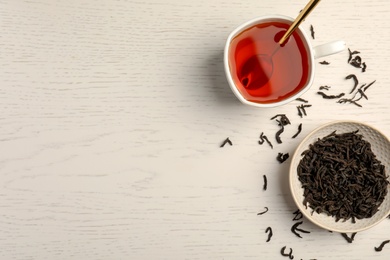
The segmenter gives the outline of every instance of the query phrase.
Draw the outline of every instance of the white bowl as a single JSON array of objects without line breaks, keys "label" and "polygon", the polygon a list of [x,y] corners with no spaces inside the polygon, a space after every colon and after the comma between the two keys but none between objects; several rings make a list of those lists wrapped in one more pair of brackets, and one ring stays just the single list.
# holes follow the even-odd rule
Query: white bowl
[{"label": "white bowl", "polygon": [[303,159],[302,152],[309,149],[309,145],[314,143],[318,138],[322,138],[328,135],[334,131],[338,134],[359,130],[358,134],[361,134],[365,140],[371,144],[371,148],[376,157],[385,167],[386,176],[389,176],[390,166],[390,143],[386,136],[372,127],[363,123],[351,121],[339,121],[326,124],[316,129],[307,136],[303,140],[297,148],[292,158],[290,168],[290,187],[293,198],[299,209],[305,217],[315,224],[327,230],[344,233],[353,232],[358,232],[369,228],[377,224],[386,218],[390,213],[390,185],[388,185],[388,192],[378,211],[371,218],[357,219],[355,224],[350,220],[345,221],[342,219],[336,222],[335,217],[329,216],[325,213],[319,214],[315,212],[308,205],[307,209],[303,202],[304,198],[303,194],[304,190],[298,177],[297,168],[302,157]]}]

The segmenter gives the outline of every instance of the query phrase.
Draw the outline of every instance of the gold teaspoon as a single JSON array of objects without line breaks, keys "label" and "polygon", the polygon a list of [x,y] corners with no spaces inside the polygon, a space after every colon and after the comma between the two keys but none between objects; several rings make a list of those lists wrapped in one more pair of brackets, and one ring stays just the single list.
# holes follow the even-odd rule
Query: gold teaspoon
[{"label": "gold teaspoon", "polygon": [[314,8],[320,1],[321,0],[311,0],[300,13],[283,36],[280,40],[279,43],[281,46],[286,40],[294,31],[306,17]]}]

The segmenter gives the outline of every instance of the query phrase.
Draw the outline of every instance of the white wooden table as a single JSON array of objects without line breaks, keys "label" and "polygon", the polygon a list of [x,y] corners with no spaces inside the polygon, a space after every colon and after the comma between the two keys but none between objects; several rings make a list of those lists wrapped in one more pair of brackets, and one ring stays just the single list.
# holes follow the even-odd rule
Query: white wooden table
[{"label": "white wooden table", "polygon": [[[380,253],[373,248],[389,238],[390,218],[369,230],[357,234],[353,243],[349,243],[338,233],[329,233],[303,218],[301,228],[311,232],[298,239],[290,230],[296,208],[288,187],[288,168],[290,160],[281,164],[275,160],[279,152],[292,154],[299,143],[310,131],[324,123],[336,120],[351,119],[368,123],[390,136],[389,102],[390,98],[389,56],[390,4],[389,0],[330,0],[321,2],[302,26],[308,33],[311,24],[315,31],[313,46],[342,38],[352,51],[358,50],[367,67],[366,73],[348,64],[348,51],[326,58],[330,65],[317,65],[316,79],[311,89],[303,96],[312,106],[302,118],[298,116],[295,101],[282,107],[267,109],[252,108],[241,104],[232,93],[225,78],[222,56],[225,41],[230,31],[243,22],[257,16],[277,13],[295,17],[307,1],[271,0],[224,1],[220,0],[95,0],[1,0],[0,6],[0,259],[274,259],[289,259],[280,253],[282,247],[293,250],[294,259],[390,259],[390,244]],[[356,74],[360,84],[376,81],[367,92],[368,100],[361,100],[362,107],[324,99],[316,93],[321,85],[331,86],[330,93],[349,92],[354,83],[344,77],[352,73]],[[278,127],[270,118],[277,114],[286,114],[291,122],[282,135],[283,143],[278,145],[273,138]],[[260,132],[265,133],[274,144],[274,148],[258,144]],[[302,122],[303,132],[295,139],[290,138]],[[227,136],[234,146],[219,147]],[[273,229],[271,241],[267,243],[266,227]],[[263,191],[263,174],[268,178],[268,189]],[[266,214],[256,215],[266,207],[270,208]]]}]

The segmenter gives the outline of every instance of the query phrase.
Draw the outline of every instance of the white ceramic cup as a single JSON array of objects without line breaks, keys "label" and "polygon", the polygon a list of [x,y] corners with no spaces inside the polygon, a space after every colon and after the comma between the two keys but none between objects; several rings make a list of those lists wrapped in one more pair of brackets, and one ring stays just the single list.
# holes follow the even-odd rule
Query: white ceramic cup
[{"label": "white ceramic cup", "polygon": [[302,28],[298,27],[296,30],[304,45],[308,56],[308,79],[304,87],[298,92],[293,95],[279,101],[271,103],[262,103],[246,100],[234,81],[229,63],[229,52],[232,40],[238,35],[247,29],[259,24],[270,22],[281,22],[287,24],[291,24],[294,20],[293,18],[281,15],[270,15],[253,19],[237,27],[228,37],[224,51],[224,67],[228,82],[233,92],[240,101],[245,104],[257,107],[274,107],[286,104],[294,100],[306,92],[312,85],[315,73],[315,59],[340,52],[345,49],[345,41],[336,41],[313,47],[310,42],[309,38]]}]

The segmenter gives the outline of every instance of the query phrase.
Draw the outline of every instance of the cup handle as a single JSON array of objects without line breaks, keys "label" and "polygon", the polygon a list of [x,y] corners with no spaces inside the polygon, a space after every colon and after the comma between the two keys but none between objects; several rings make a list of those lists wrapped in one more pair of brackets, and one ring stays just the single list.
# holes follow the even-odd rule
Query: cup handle
[{"label": "cup handle", "polygon": [[340,52],[344,50],[346,46],[346,43],[343,41],[336,41],[332,42],[317,46],[313,48],[314,57],[315,59],[330,55]]}]

